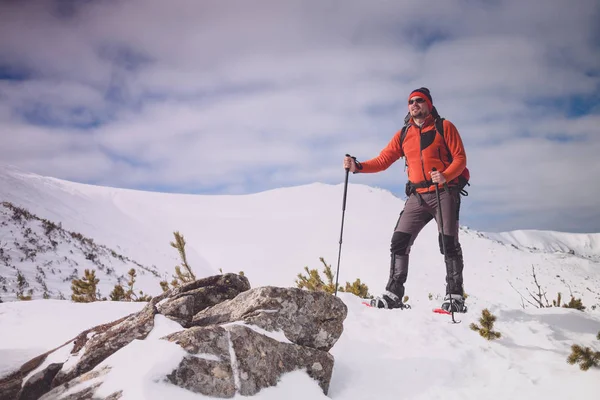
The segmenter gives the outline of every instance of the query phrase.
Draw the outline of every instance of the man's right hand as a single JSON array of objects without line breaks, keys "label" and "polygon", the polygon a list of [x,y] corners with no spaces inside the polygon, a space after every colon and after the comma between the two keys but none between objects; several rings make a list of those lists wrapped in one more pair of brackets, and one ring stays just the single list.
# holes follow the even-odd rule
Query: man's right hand
[{"label": "man's right hand", "polygon": [[356,171],[356,165],[354,160],[352,157],[346,156],[344,159],[343,165],[344,169],[346,169],[353,173]]}]

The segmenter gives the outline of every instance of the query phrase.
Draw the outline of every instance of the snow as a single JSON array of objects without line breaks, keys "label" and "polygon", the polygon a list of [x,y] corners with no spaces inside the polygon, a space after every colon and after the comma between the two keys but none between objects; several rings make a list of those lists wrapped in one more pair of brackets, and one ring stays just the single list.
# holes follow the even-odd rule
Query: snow
[{"label": "snow", "polygon": [[[462,228],[460,233],[465,257],[465,287],[470,313],[456,316],[461,324],[450,324],[449,317],[430,312],[442,302],[445,271],[434,224],[426,226],[412,249],[407,292],[413,309],[388,311],[365,307],[355,295],[338,293],[349,309],[342,336],[330,351],[336,359],[328,397],[303,370],[284,375],[276,387],[263,390],[254,398],[261,399],[465,399],[489,398],[596,399],[600,390],[599,370],[582,371],[566,362],[572,343],[600,349],[596,335],[600,329],[600,247],[598,235],[534,231],[493,234]],[[241,196],[200,196],[152,193],[76,184],[5,168],[0,168],[0,197],[41,217],[62,224],[65,229],[81,233],[145,265],[154,265],[161,274],[170,275],[178,261],[176,251],[169,246],[173,231],[180,231],[186,238],[190,264],[199,277],[222,272],[244,272],[253,287],[268,285],[289,287],[305,266],[322,270],[321,256],[336,270],[343,186],[315,184]],[[141,310],[145,303],[109,302],[79,304],[68,301],[44,300],[34,296],[35,300],[0,303],[0,375],[7,374],[31,358],[71,340],[82,331]],[[391,231],[404,202],[385,191],[351,183],[348,193],[340,267],[340,284],[359,278],[377,296],[387,281]],[[97,393],[102,396],[123,389],[124,399],[205,398],[162,381],[187,353],[180,346],[159,339],[182,328],[175,322],[157,314],[154,329],[145,340],[136,340],[101,363],[110,369]],[[559,291],[566,302],[572,293],[588,307],[585,312],[562,308],[535,308],[528,303],[536,289],[532,275],[533,268],[550,304]],[[490,343],[468,328],[487,307],[497,318],[495,328],[503,337]],[[140,279],[139,288],[154,296],[162,292],[155,281]],[[70,293],[70,282],[46,282],[56,292]],[[14,281],[13,268],[0,270],[9,283]],[[31,263],[17,265],[26,274],[36,267]],[[277,340],[288,341],[280,332],[269,335]],[[0,290],[0,297],[5,301],[9,297]],[[0,235],[9,233],[4,226]]]}]

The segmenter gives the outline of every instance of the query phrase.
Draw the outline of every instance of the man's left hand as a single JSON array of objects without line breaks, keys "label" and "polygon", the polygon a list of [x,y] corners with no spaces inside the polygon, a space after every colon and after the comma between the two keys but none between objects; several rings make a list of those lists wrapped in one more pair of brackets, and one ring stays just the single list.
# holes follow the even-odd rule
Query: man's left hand
[{"label": "man's left hand", "polygon": [[443,174],[439,171],[431,171],[430,174],[433,182],[435,183],[442,184],[446,183],[446,180]]}]

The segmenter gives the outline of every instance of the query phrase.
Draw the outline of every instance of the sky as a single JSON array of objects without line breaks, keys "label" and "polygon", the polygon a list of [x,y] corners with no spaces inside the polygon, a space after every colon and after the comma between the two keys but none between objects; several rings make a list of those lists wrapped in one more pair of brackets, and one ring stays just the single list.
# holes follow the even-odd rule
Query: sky
[{"label": "sky", "polygon": [[[465,145],[472,184],[461,208],[461,223],[483,231],[538,229],[572,232],[600,232],[599,186],[593,183],[600,170],[596,157],[600,149],[600,4],[594,0],[562,1],[454,0],[419,2],[365,1],[161,1],[157,0],[7,1],[0,4],[0,161],[32,172],[77,182],[154,191],[203,194],[242,194],[318,182],[336,184],[344,181],[343,156],[348,152],[363,161],[375,157],[401,127],[410,91],[423,86],[430,88],[437,111],[456,125]],[[406,178],[402,159],[384,172],[373,175],[351,175],[349,181],[384,188],[402,198]]]}]

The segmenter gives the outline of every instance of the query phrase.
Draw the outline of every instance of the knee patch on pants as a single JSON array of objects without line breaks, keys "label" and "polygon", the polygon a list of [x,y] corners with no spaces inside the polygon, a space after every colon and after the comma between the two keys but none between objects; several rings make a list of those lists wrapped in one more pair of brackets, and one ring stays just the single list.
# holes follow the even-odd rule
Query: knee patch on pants
[{"label": "knee patch on pants", "polygon": [[[445,255],[447,257],[452,257],[458,255],[461,249],[460,246],[456,240],[455,236],[443,235],[439,232],[438,237],[440,253]],[[447,254],[444,254],[444,243],[445,245]]]},{"label": "knee patch on pants", "polygon": [[402,232],[394,232],[391,243],[391,254],[405,255],[409,253],[410,247],[410,242],[413,235],[408,233]]}]

